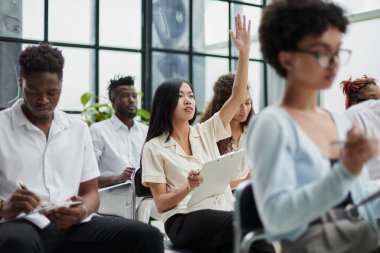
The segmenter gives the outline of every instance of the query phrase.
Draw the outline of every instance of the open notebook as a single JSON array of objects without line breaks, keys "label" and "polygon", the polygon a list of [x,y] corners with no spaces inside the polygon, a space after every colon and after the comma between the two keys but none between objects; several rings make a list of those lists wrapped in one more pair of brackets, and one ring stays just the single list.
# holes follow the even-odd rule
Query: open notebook
[{"label": "open notebook", "polygon": [[191,206],[203,200],[216,195],[222,194],[226,189],[230,181],[234,178],[237,173],[239,163],[245,156],[245,150],[241,148],[241,150],[223,155],[216,159],[205,163],[202,168],[200,173],[204,180],[202,184],[199,187],[195,188],[189,201],[187,206]]}]

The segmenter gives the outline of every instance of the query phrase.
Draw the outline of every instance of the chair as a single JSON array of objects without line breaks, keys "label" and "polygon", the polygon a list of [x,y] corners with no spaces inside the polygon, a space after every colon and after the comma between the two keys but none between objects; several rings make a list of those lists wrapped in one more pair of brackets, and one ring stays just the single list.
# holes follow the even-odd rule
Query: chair
[{"label": "chair", "polygon": [[[132,219],[137,220],[138,220],[138,212],[141,205],[144,201],[148,200],[153,198],[152,194],[149,188],[142,185],[142,171],[140,168],[136,168],[138,169],[135,169],[131,177],[132,189],[132,204],[134,208],[135,206],[134,210],[132,207]],[[195,252],[189,250],[183,249],[173,246],[169,239],[164,239],[165,252],[172,253],[193,253]],[[137,203],[137,197],[140,197],[140,199]]]},{"label": "chair", "polygon": [[[132,212],[131,216],[133,220],[138,220],[138,213],[139,209],[144,201],[148,200],[153,198],[152,194],[149,188],[142,185],[142,171],[140,168],[136,168],[133,173],[131,177],[132,191]],[[137,203],[137,197],[140,197],[140,199]]]},{"label": "chair", "polygon": [[256,241],[265,239],[265,235],[262,223],[259,216],[254,199],[252,183],[248,181],[244,181],[236,188],[235,193],[235,208],[233,225],[234,229],[234,253],[244,253],[249,252],[251,245]]}]

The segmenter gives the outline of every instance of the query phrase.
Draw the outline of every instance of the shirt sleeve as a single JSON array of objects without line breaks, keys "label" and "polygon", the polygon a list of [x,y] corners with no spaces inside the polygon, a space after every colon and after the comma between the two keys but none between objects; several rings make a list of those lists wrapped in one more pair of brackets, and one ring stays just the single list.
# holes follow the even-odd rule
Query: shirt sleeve
[{"label": "shirt sleeve", "polygon": [[95,156],[98,163],[99,163],[101,157],[103,152],[104,146],[103,148],[103,143],[99,134],[99,130],[95,126],[91,126],[90,129],[92,139],[94,150]]},{"label": "shirt sleeve", "polygon": [[142,154],[142,181],[143,185],[147,186],[146,182],[147,183],[151,182],[152,183],[165,183],[166,185],[166,178],[163,165],[163,160],[160,153],[157,152],[158,148],[154,146],[151,142],[147,142],[144,146]]},{"label": "shirt sleeve", "polygon": [[94,178],[99,177],[100,174],[98,164],[95,155],[91,137],[88,127],[85,127],[84,132],[84,151],[83,168],[82,173],[81,182],[84,182]]},{"label": "shirt sleeve", "polygon": [[216,112],[213,116],[204,122],[200,124],[206,135],[209,139],[212,139],[215,143],[223,139],[225,139],[231,136],[231,131],[230,124],[228,124],[226,128],[225,128],[221,119],[220,116],[219,112]]},{"label": "shirt sleeve", "polygon": [[296,138],[290,135],[292,129],[281,124],[276,115],[265,114],[258,117],[253,124],[247,139],[249,157],[252,164],[255,169],[255,175],[253,183],[258,210],[266,229],[272,238],[277,238],[286,237],[285,234],[294,238],[285,238],[291,240],[295,239],[304,232],[310,222],[318,217],[347,196],[351,184],[355,177],[346,170],[340,163],[329,173],[324,177],[306,185],[302,186],[297,186],[297,180],[300,175],[296,175],[295,164],[294,148],[289,140]]}]

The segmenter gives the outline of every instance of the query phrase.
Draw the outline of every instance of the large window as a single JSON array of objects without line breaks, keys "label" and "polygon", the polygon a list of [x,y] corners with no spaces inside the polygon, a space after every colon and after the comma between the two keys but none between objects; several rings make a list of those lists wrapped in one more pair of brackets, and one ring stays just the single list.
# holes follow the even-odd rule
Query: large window
[{"label": "large window", "polygon": [[[354,79],[360,78],[364,75],[367,75],[380,81],[380,72],[378,66],[378,62],[380,58],[380,51],[376,49],[380,43],[380,36],[376,35],[380,27],[380,1],[375,0],[357,1],[334,1],[340,3],[346,9],[348,13],[355,13],[355,15],[348,16],[351,22],[349,26],[348,32],[343,36],[342,41],[343,41],[342,48],[352,49],[351,59],[347,65],[341,67],[331,89],[322,92],[321,101],[323,106],[332,111],[341,112],[345,112],[345,99],[340,86],[340,81],[349,79],[351,77]],[[357,13],[360,11],[365,11],[367,12]]]},{"label": "large window", "polygon": [[234,28],[234,15],[238,13],[246,15],[252,22],[252,45],[250,57],[251,62],[249,70],[249,83],[255,109],[259,111],[260,100],[264,94],[264,79],[263,75],[265,67],[259,49],[257,30],[264,2],[260,1],[183,0],[172,1],[167,0],[152,0],[152,46],[151,50],[152,54],[151,60],[152,84],[151,95],[153,94],[158,84],[170,77],[179,76],[190,80],[194,87],[198,112],[203,112],[207,102],[213,95],[213,84],[220,75],[236,71],[237,53],[229,37],[228,30]]},{"label": "large window", "polygon": [[232,44],[227,31],[234,28],[233,17],[236,13],[246,14],[252,21],[252,45],[250,58],[249,84],[256,112],[258,111],[263,95],[265,65],[262,60],[257,39],[257,30],[264,1],[256,0],[79,0],[0,0],[0,107],[8,107],[19,97],[17,56],[22,49],[29,45],[34,45],[44,42],[49,42],[61,49],[66,60],[63,79],[63,91],[58,108],[71,112],[78,112],[82,110],[80,96],[85,92],[92,92],[96,94],[96,99],[102,102],[108,101],[106,88],[110,79],[117,75],[132,75],[136,77],[136,88],[144,92],[143,106],[148,109],[157,85],[164,80],[173,77],[179,77],[190,80],[194,86],[197,102],[198,113],[202,111],[212,95],[212,86],[218,76],[236,70],[237,53]]}]

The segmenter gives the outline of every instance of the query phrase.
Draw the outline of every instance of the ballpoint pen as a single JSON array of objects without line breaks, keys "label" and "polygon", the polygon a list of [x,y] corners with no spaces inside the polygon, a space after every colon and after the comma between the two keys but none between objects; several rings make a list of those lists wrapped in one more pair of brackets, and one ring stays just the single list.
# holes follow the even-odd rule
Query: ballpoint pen
[{"label": "ballpoint pen", "polygon": [[21,188],[26,190],[27,188],[24,182],[20,180],[18,183]]}]

